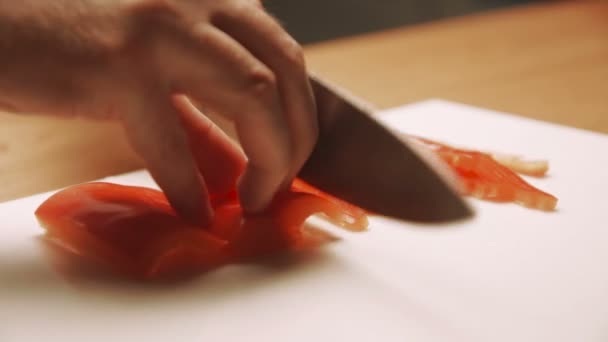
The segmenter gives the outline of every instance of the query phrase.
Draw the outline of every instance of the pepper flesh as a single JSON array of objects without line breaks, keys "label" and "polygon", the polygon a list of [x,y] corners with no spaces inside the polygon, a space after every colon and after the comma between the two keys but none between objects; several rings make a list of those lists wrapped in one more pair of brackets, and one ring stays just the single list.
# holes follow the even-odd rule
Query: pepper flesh
[{"label": "pepper flesh", "polygon": [[212,195],[211,199],[215,212],[214,222],[208,227],[197,227],[185,221],[175,213],[162,192],[153,189],[100,182],[80,184],[60,191],[50,197],[34,212],[46,232],[47,240],[62,248],[87,260],[101,264],[120,274],[141,279],[162,279],[195,274],[227,264],[288,250],[320,244],[328,236],[303,229],[303,222],[313,214],[322,213],[331,221],[347,229],[358,231],[366,229],[368,223],[366,213],[358,208],[324,193],[297,179],[289,191],[279,194],[265,212],[257,215],[244,215],[234,192],[226,195]]},{"label": "pepper flesh", "polygon": [[558,201],[556,197],[533,186],[518,175],[515,171],[524,171],[521,173],[539,176],[544,175],[548,168],[545,162],[536,162],[532,165],[524,165],[522,160],[514,164],[512,159],[501,162],[494,156],[488,153],[477,151],[457,148],[425,138],[410,136],[409,138],[430,149],[452,168],[459,177],[464,187],[464,194],[485,200],[500,202],[513,202],[532,209],[551,211],[555,209]]}]

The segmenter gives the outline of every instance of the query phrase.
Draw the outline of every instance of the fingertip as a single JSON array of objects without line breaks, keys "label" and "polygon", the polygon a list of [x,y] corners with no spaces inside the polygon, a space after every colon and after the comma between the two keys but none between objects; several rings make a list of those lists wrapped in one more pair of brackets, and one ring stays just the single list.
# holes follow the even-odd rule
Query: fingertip
[{"label": "fingertip", "polygon": [[291,175],[290,175],[284,179],[281,184],[278,190],[280,192],[284,192],[289,190],[290,189],[295,178],[295,176]]},{"label": "fingertip", "polygon": [[268,177],[268,174],[265,174],[251,167],[248,167],[238,181],[238,190],[240,202],[243,209],[246,213],[253,214],[261,212],[265,210],[271,202],[280,184]]},{"label": "fingertip", "polygon": [[242,208],[244,212],[250,214],[254,214],[262,211],[267,203],[264,196],[260,196],[260,194],[255,188],[252,184],[249,177],[242,176],[239,180],[238,189],[240,203]]}]

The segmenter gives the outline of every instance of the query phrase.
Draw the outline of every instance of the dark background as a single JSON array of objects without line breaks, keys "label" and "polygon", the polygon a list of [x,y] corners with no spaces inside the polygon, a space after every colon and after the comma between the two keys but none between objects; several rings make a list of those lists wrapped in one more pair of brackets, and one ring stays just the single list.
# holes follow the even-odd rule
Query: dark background
[{"label": "dark background", "polygon": [[312,43],[330,39],[402,26],[426,22],[439,19],[463,15],[492,9],[501,8],[533,2],[535,0],[264,0],[265,7],[282,22],[286,29],[302,44]]}]

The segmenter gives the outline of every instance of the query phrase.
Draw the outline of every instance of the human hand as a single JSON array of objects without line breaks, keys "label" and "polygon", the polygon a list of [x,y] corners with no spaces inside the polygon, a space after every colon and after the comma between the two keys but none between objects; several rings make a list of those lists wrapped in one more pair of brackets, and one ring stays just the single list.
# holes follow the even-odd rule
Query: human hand
[{"label": "human hand", "polygon": [[[213,217],[207,192],[225,192],[232,188],[240,176],[238,187],[242,204],[249,211],[258,211],[265,207],[280,188],[289,184],[311,152],[318,135],[316,112],[301,48],[255,0],[108,0],[58,0],[51,2],[28,0],[18,3],[0,0],[0,26],[13,28],[12,35],[0,32],[0,47],[9,53],[1,57],[0,103],[19,111],[113,119],[121,122],[134,149],[144,160],[149,171],[179,213],[195,222],[206,223]],[[191,98],[204,113],[224,116],[234,123],[244,154],[207,118],[194,107]]]}]

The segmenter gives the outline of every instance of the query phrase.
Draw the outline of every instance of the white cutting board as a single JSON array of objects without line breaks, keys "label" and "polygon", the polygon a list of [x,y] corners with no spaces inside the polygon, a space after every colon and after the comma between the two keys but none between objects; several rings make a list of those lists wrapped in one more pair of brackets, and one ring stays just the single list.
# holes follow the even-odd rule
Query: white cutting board
[{"label": "white cutting board", "polygon": [[[307,257],[293,258],[278,265],[230,266],[182,286],[149,288],[115,283],[70,283],[52,271],[33,238],[42,232],[32,214],[48,193],[0,204],[0,341],[307,341],[587,341],[608,341],[608,136],[563,127],[442,101],[429,101],[388,111],[383,117],[393,128],[463,146],[548,158],[552,164],[549,177],[531,182],[559,197],[558,211],[547,214],[508,204],[494,204],[469,199],[478,214],[472,221],[444,228],[421,227],[372,217],[369,232],[361,234],[339,233],[343,239]],[[138,172],[108,179],[116,183],[153,185],[146,173]]]}]

